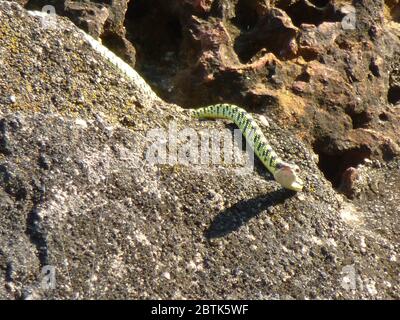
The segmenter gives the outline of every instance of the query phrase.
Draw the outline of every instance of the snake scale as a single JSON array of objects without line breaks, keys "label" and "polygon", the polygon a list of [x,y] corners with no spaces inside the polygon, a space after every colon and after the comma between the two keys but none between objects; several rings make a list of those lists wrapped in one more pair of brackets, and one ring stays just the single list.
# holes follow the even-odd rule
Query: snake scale
[{"label": "snake scale", "polygon": [[301,191],[303,187],[303,182],[297,175],[299,168],[295,165],[289,164],[281,160],[276,153],[268,143],[264,135],[252,116],[242,108],[231,104],[218,104],[196,109],[191,112],[194,118],[203,118],[208,119],[219,118],[232,120],[239,128],[249,144],[251,145],[255,153],[268,170],[270,171],[276,181],[281,184],[284,188],[296,191]]}]

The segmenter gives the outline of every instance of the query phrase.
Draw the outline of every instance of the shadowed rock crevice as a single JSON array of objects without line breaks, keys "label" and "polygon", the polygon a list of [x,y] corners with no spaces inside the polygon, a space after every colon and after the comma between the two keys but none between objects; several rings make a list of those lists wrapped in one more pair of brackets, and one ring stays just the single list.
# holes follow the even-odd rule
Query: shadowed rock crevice
[{"label": "shadowed rock crevice", "polygon": [[42,224],[41,219],[36,208],[28,213],[27,221],[26,233],[29,237],[29,238],[33,245],[35,245],[38,255],[39,262],[42,267],[48,264],[48,246],[46,238],[46,233]]},{"label": "shadowed rock crevice", "polygon": [[161,97],[166,98],[171,90],[171,83],[177,69],[183,62],[181,48],[183,41],[183,27],[181,23],[178,11],[166,3],[152,0],[129,1],[127,12],[125,18],[125,25],[127,32],[127,39],[135,45],[137,62],[136,69],[147,79],[154,89]]},{"label": "shadowed rock crevice", "polygon": [[1,120],[0,121],[0,153],[5,155],[9,155],[12,153],[9,145],[7,129],[7,125],[5,120],[3,119]]},{"label": "shadowed rock crevice", "polygon": [[35,186],[33,201],[34,205],[31,211],[27,214],[26,223],[26,233],[29,238],[31,242],[36,248],[39,260],[41,267],[49,264],[48,261],[49,256],[48,253],[47,232],[46,231],[41,217],[40,216],[40,207],[44,200],[44,189],[39,187]]},{"label": "shadowed rock crevice", "polygon": [[0,165],[0,185],[10,196],[14,197],[16,201],[24,201],[27,197],[28,192],[26,186],[25,186],[23,181],[16,175],[9,170],[5,165]]},{"label": "shadowed rock crevice", "polygon": [[400,103],[400,87],[396,87],[398,86],[389,88],[388,95],[387,100],[388,98],[389,103],[396,104]]},{"label": "shadowed rock crevice", "polygon": [[317,26],[324,22],[330,22],[341,21],[344,15],[336,11],[333,3],[329,0],[310,0],[288,1],[283,0],[277,2],[277,7],[283,9],[290,16],[292,20],[294,25],[298,27],[304,23],[309,24],[313,24]]},{"label": "shadowed rock crevice", "polygon": [[287,59],[293,57],[295,54],[294,44],[297,33],[297,28],[294,27],[290,19],[285,12],[279,9],[273,8],[265,15],[258,20],[257,24],[247,32],[243,32],[235,39],[234,48],[242,63],[248,63],[261,49],[265,49],[267,52],[271,52],[283,59]]},{"label": "shadowed rock crevice", "polygon": [[350,168],[356,168],[360,164],[364,163],[364,160],[371,158],[371,150],[367,147],[363,146],[350,148],[345,150],[335,151],[329,149],[330,143],[326,140],[322,140],[316,141],[314,145],[314,151],[319,157],[318,166],[327,180],[331,182],[333,187],[337,189],[340,185],[345,172]]},{"label": "shadowed rock crevice", "polygon": [[346,110],[346,112],[350,117],[352,121],[352,125],[353,129],[364,128],[366,128],[371,121],[372,119],[372,115],[368,112],[364,110],[362,111],[357,112],[352,109],[350,110]]},{"label": "shadowed rock crevice", "polygon": [[239,0],[235,8],[235,16],[232,20],[233,24],[243,31],[249,31],[255,27],[259,19],[259,15],[255,7],[255,1]]},{"label": "shadowed rock crevice", "polygon": [[400,2],[397,0],[385,0],[385,4],[386,4],[389,15],[388,19],[389,18],[390,18],[394,21],[400,23]]}]

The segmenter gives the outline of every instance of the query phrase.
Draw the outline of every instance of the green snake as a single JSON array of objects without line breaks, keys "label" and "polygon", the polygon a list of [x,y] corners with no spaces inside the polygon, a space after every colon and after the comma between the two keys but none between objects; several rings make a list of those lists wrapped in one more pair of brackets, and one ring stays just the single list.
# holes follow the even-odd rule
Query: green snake
[{"label": "green snake", "polygon": [[255,121],[253,117],[242,108],[231,104],[218,104],[196,109],[192,111],[192,116],[195,118],[199,118],[212,119],[219,118],[232,120],[239,128],[249,144],[251,145],[255,153],[268,170],[270,171],[276,181],[281,184],[284,188],[296,191],[301,191],[303,187],[303,182],[298,176],[299,169],[297,165],[290,164],[282,161],[268,143],[260,128]]}]

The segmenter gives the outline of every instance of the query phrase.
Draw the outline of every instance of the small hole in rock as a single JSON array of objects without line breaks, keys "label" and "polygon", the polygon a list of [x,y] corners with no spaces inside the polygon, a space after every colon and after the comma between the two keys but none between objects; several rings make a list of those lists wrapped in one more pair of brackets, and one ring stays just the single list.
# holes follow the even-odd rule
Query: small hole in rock
[{"label": "small hole in rock", "polygon": [[379,119],[382,121],[388,121],[389,119],[389,118],[388,114],[383,112],[384,113],[379,114]]},{"label": "small hole in rock", "polygon": [[168,1],[148,0],[136,0],[129,2],[126,14],[125,26],[127,33],[126,37],[132,43],[136,50],[136,69],[149,83],[156,92],[163,98],[168,100],[170,95],[169,90],[173,81],[176,71],[184,61],[180,54],[184,31],[177,12],[168,5]]},{"label": "small hole in rock", "polygon": [[348,113],[352,120],[353,129],[364,128],[366,128],[368,124],[372,119],[371,115],[365,111],[363,111],[359,113]]},{"label": "small hole in rock", "polygon": [[391,87],[388,92],[388,99],[389,103],[396,104],[400,102],[400,87],[394,86],[395,87]]},{"label": "small hole in rock", "polygon": [[318,7],[324,7],[329,4],[330,0],[310,0],[311,3]]},{"label": "small hole in rock", "polygon": [[369,148],[365,146],[363,146],[341,151],[333,151],[329,150],[329,139],[322,139],[324,140],[317,141],[314,145],[314,151],[319,157],[319,161],[318,166],[324,175],[327,180],[329,180],[334,188],[339,188],[344,172],[351,167],[356,167],[360,164],[364,162],[364,159],[371,157],[371,152]]},{"label": "small hole in rock", "polygon": [[368,112],[364,110],[358,110],[361,108],[357,108],[357,106],[353,104],[349,104],[345,109],[345,113],[351,118],[352,122],[353,129],[364,128],[366,128],[371,121],[372,117],[371,113]]},{"label": "small hole in rock", "polygon": [[317,25],[317,26],[324,22],[331,22],[340,21],[344,17],[335,11],[329,0],[313,0],[308,3],[304,1],[300,1],[294,2],[289,3],[285,1],[279,2],[276,6],[284,10],[291,18],[294,25],[298,27],[304,23]]},{"label": "small hole in rock", "polygon": [[242,30],[247,31],[253,28],[256,24],[258,20],[258,15],[255,9],[251,4],[251,1],[245,0],[239,0],[238,5],[237,3],[235,14],[235,18],[231,20],[236,26]]}]

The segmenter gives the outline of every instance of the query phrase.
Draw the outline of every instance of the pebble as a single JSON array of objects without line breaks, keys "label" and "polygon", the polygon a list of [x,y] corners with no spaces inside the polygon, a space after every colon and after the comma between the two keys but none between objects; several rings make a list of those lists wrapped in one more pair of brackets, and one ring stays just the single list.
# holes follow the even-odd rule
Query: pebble
[{"label": "pebble", "polygon": [[171,276],[169,272],[164,272],[162,275],[163,277],[169,280],[171,279]]},{"label": "pebble", "polygon": [[302,193],[298,193],[297,198],[301,201],[305,201],[306,199],[305,195]]},{"label": "pebble", "polygon": [[75,122],[75,124],[84,128],[87,128],[87,122],[83,119],[76,119]]},{"label": "pebble", "polygon": [[9,98],[9,101],[13,104],[17,103],[16,102],[16,97],[13,95],[12,94]]},{"label": "pebble", "polygon": [[268,121],[265,116],[262,116],[262,114],[259,118],[261,124],[265,126],[265,127],[269,127],[270,125]]}]

